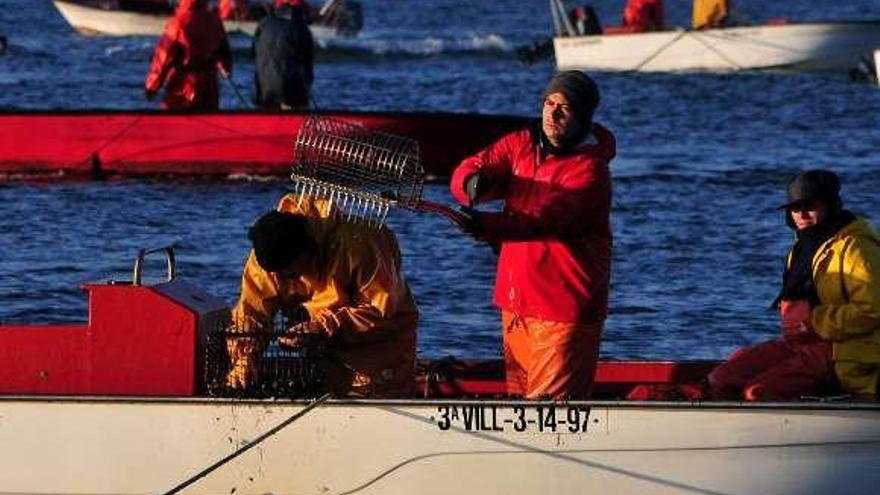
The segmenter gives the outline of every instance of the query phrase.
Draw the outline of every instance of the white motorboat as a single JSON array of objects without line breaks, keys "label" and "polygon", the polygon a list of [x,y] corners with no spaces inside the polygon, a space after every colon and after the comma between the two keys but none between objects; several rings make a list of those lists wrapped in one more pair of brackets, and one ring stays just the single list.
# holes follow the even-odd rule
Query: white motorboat
[{"label": "white motorboat", "polygon": [[[714,363],[636,362],[602,362],[598,370],[594,401],[560,403],[511,400],[504,397],[503,370],[497,361],[424,360],[413,397],[399,400],[232,398],[214,394],[221,372],[212,350],[225,349],[225,340],[210,340],[229,318],[225,302],[175,278],[173,250],[164,248],[168,258],[167,281],[142,286],[140,268],[148,251],[140,252],[131,281],[86,285],[90,298],[88,323],[72,325],[0,325],[0,493],[142,494],[147,493],[321,494],[584,493],[855,495],[874,493],[880,484],[880,404],[827,397],[782,403],[624,400],[634,386],[695,383]],[[278,371],[295,368],[296,356],[275,356]],[[282,375],[260,375],[275,384]]]},{"label": "white motorboat", "polygon": [[560,0],[551,0],[556,27],[553,43],[557,68],[561,70],[572,69],[610,71],[730,71],[772,69],[786,69],[812,71],[849,70],[856,65],[861,57],[880,46],[880,20],[843,22],[784,23],[699,30],[681,29],[651,32],[587,35],[576,35]]},{"label": "white motorboat", "polygon": [[[53,4],[67,22],[80,33],[86,35],[121,36],[157,36],[161,34],[172,10],[166,2],[143,1],[132,5],[138,8],[126,9],[124,2],[109,0],[53,0]],[[310,27],[316,42],[320,43],[335,37],[356,35],[362,27],[360,3],[342,0],[329,0],[320,8],[315,8],[314,20]],[[224,25],[228,33],[237,33],[253,36],[257,25],[256,21],[225,20]]]}]

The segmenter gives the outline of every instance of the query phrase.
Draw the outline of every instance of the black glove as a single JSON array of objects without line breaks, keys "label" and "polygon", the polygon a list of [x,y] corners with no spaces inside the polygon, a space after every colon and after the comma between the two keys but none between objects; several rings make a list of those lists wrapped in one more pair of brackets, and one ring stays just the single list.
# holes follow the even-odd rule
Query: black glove
[{"label": "black glove", "polygon": [[480,172],[472,173],[465,179],[464,188],[468,201],[468,206],[473,206],[481,196],[485,194],[489,187],[489,180],[488,176]]},{"label": "black glove", "polygon": [[476,239],[480,240],[482,231],[481,212],[473,208],[463,206],[458,209],[466,218],[466,220],[458,225],[462,232]]},{"label": "black glove", "polygon": [[144,90],[145,98],[149,101],[154,101],[156,97],[157,93],[156,91],[146,89]]}]

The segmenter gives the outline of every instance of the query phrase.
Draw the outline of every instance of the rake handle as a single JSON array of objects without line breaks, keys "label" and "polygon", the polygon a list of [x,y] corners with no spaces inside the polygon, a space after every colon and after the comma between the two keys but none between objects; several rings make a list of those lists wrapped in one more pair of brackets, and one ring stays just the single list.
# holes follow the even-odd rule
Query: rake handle
[{"label": "rake handle", "polygon": [[439,214],[444,216],[452,222],[459,228],[464,228],[469,219],[466,215],[446,205],[430,201],[420,200],[417,206],[417,210],[419,211]]}]

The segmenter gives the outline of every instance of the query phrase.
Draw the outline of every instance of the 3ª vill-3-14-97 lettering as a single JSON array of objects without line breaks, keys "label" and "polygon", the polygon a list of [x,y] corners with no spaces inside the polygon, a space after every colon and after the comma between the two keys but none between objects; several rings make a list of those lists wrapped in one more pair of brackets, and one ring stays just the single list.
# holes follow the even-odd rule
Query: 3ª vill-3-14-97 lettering
[{"label": "3\u00aa vill-3-14-97 lettering", "polygon": [[552,405],[523,406],[467,405],[441,405],[437,407],[437,415],[432,418],[441,430],[458,429],[468,431],[491,432],[501,432],[508,431],[523,432],[530,431],[552,433],[583,433],[587,431],[590,420],[590,408],[585,406]]}]

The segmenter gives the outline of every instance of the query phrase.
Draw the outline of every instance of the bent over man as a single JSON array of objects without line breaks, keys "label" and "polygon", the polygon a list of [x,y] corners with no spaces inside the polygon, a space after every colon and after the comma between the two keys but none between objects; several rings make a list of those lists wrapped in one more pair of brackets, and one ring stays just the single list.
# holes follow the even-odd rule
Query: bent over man
[{"label": "bent over man", "polygon": [[[277,209],[262,216],[252,227],[249,234],[253,247],[244,269],[240,299],[232,311],[233,323],[241,330],[265,329],[279,311],[289,311],[301,306],[307,312],[308,320],[289,328],[280,343],[294,343],[301,338],[318,338],[327,340],[321,365],[327,373],[327,390],[337,396],[402,397],[411,392],[414,382],[418,311],[401,268],[401,256],[394,234],[385,227],[378,229],[364,225],[331,218],[328,204],[287,194],[280,202]],[[226,383],[233,388],[247,387],[257,377],[255,363],[262,349],[230,343],[231,368]]]},{"label": "bent over man", "polygon": [[449,188],[456,199],[466,206],[501,199],[505,208],[498,214],[466,209],[473,216],[467,231],[477,239],[501,246],[495,284],[494,303],[501,309],[504,357],[508,393],[529,398],[580,399],[589,397],[595,370],[603,325],[607,312],[612,249],[610,221],[611,183],[609,163],[616,153],[614,135],[592,119],[599,102],[599,90],[592,79],[580,71],[567,71],[554,76],[543,93],[542,120],[536,125],[507,135],[475,155],[464,160],[454,171]]},{"label": "bent over man", "polygon": [[174,14],[165,25],[164,32],[157,44],[151,66],[145,81],[145,94],[151,101],[164,84],[165,92],[162,107],[166,109],[207,111],[219,109],[219,92],[217,76],[218,66],[225,78],[230,76],[232,68],[232,58],[227,36],[222,23],[216,13],[209,11],[206,0],[181,0]]}]

